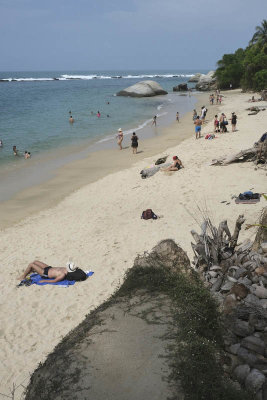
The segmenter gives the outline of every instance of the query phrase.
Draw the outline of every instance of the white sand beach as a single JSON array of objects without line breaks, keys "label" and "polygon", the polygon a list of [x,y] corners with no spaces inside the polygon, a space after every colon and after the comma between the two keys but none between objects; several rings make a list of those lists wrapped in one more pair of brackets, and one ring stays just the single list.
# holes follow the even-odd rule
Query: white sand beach
[{"label": "white sand beach", "polygon": [[[256,223],[264,204],[264,199],[253,205],[237,205],[231,197],[247,190],[263,193],[267,191],[266,170],[258,169],[251,163],[240,163],[222,167],[209,165],[212,159],[231,154],[252,146],[267,129],[267,110],[248,117],[248,100],[252,96],[235,90],[224,92],[222,106],[212,106],[208,104],[209,93],[200,95],[201,101],[205,100],[208,110],[208,123],[204,125],[202,134],[213,133],[213,118],[216,110],[224,112],[229,120],[233,111],[237,114],[237,132],[232,133],[230,122],[227,134],[218,134],[215,140],[196,139],[191,114],[181,120],[181,136],[175,123],[160,138],[148,140],[140,146],[144,152],[134,158],[129,148],[116,153],[116,167],[112,170],[100,169],[93,179],[86,178],[89,163],[85,169],[82,160],[75,164],[82,176],[79,182],[82,187],[63,199],[65,191],[57,198],[51,197],[51,201],[42,205],[42,195],[49,199],[50,193],[60,191],[60,184],[67,183],[73,172],[69,166],[52,181],[40,186],[34,198],[34,188],[5,204],[1,212],[4,229],[0,232],[1,254],[1,296],[0,307],[1,317],[0,340],[0,392],[9,395],[13,384],[26,386],[32,372],[46,357],[66,334],[84,319],[85,315],[109,297],[122,281],[125,271],[132,266],[136,256],[152,248],[162,239],[172,238],[192,257],[190,229],[198,230],[198,223],[202,222],[201,210],[209,215],[215,225],[226,218],[231,231],[239,214],[245,214],[247,223]],[[67,288],[48,286],[17,287],[17,278],[30,262],[37,259],[53,266],[64,266],[70,256],[80,268],[96,272],[88,280]],[[139,172],[165,153],[169,155],[168,162],[174,154],[180,156],[185,168],[177,172],[169,173],[160,171],[151,178],[142,180]],[[144,221],[140,218],[142,211],[150,207],[161,219]],[[14,216],[19,205],[24,204],[29,216],[25,220],[23,210],[16,218],[21,221],[14,225]],[[242,229],[239,240],[254,236],[255,231]],[[16,391],[16,400],[24,389],[20,386]],[[47,208],[56,201],[57,205]],[[259,104],[267,107],[267,102]]]}]

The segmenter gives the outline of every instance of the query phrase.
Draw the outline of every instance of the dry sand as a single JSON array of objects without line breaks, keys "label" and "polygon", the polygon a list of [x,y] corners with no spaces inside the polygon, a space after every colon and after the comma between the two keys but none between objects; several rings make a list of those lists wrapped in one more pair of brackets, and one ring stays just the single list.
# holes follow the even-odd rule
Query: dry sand
[{"label": "dry sand", "polygon": [[[253,163],[235,164],[224,167],[209,166],[211,159],[249,148],[265,132],[267,124],[267,110],[255,116],[248,116],[245,110],[249,105],[247,101],[251,95],[233,91],[224,93],[225,97],[220,109],[230,118],[230,112],[235,111],[238,117],[237,132],[218,135],[215,140],[194,140],[192,119],[188,116],[181,122],[190,138],[175,146],[177,131],[175,125],[159,140],[158,150],[169,147],[167,152],[170,156],[178,154],[186,168],[173,173],[160,172],[146,180],[141,180],[139,172],[164,153],[138,161],[131,168],[108,175],[78,190],[58,203],[55,207],[44,210],[0,232],[2,278],[1,282],[0,377],[0,392],[8,394],[13,384],[27,384],[30,373],[48,354],[66,333],[79,324],[87,313],[108,298],[123,279],[124,272],[132,266],[136,255],[150,249],[163,239],[172,238],[192,256],[190,229],[198,229],[197,223],[202,219],[199,208],[208,213],[214,223],[218,224],[222,219],[227,219],[231,230],[238,215],[244,212],[248,223],[254,223],[258,218],[265,201],[252,205],[236,205],[230,197],[253,188],[254,192],[266,192],[266,171],[262,169],[255,170]],[[95,274],[85,282],[79,283],[69,288],[35,286],[16,288],[16,278],[32,259],[38,259],[55,266],[64,266],[70,255],[81,268],[94,270]],[[21,198],[26,208],[27,194],[22,195],[5,206],[6,225],[11,225],[9,210],[16,209]],[[155,221],[140,220],[141,211],[149,207],[163,217]],[[215,106],[208,106],[210,122],[203,128],[203,133],[212,132]],[[49,196],[51,188],[60,189],[56,181],[42,186],[44,195]],[[116,160],[127,158],[122,167],[130,156],[125,151],[116,153]],[[255,235],[250,229],[241,233],[240,240]],[[142,156],[150,154],[144,144]],[[28,212],[32,214],[35,210],[32,204]],[[23,389],[18,388],[16,399]]]}]

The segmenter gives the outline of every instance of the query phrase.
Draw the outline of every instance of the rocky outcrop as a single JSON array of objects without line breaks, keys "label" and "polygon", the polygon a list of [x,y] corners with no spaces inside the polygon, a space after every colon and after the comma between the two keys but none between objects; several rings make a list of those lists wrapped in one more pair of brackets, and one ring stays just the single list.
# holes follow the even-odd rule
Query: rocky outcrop
[{"label": "rocky outcrop", "polygon": [[135,84],[118,92],[117,95],[118,96],[140,97],[150,97],[160,95],[165,95],[169,93],[163,89],[157,82],[148,80],[146,81],[142,81]]},{"label": "rocky outcrop", "polygon": [[202,75],[201,73],[198,73],[193,76],[189,78],[191,79],[188,80],[188,82],[198,82],[200,78]]},{"label": "rocky outcrop", "polygon": [[[254,394],[256,399],[263,400],[267,399],[267,380],[266,376],[267,370],[267,242],[259,242],[265,237],[260,233],[256,241],[257,247],[249,239],[235,250],[238,234],[245,219],[238,217],[239,225],[232,236],[227,226],[227,222],[223,221],[217,229],[206,221],[202,226],[202,232],[199,236],[195,231],[191,231],[197,245],[192,244],[195,255],[194,261],[195,267],[204,283],[210,290],[219,303],[222,313],[223,326],[225,331],[224,338],[225,349],[228,354],[230,362],[225,366],[225,370],[246,389]],[[263,217],[267,214],[263,212]]]},{"label": "rocky outcrop", "polygon": [[215,71],[211,71],[207,74],[201,74],[197,83],[196,84],[195,88],[198,90],[203,91],[213,90],[216,89],[216,77],[214,77]]},{"label": "rocky outcrop", "polygon": [[173,86],[173,91],[188,91],[188,88],[186,83],[183,83],[178,85],[174,87]]}]

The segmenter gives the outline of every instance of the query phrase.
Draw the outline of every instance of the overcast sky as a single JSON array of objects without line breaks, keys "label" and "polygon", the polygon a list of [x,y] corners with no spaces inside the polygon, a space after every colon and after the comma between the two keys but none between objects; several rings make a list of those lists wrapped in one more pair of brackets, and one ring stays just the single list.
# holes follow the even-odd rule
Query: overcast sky
[{"label": "overcast sky", "polygon": [[116,70],[131,69],[213,69],[223,54],[234,51],[240,47],[245,47],[255,31],[255,26],[260,24],[267,15],[267,0],[94,0],[0,0],[0,70],[5,71],[14,70],[99,70],[112,69]]}]

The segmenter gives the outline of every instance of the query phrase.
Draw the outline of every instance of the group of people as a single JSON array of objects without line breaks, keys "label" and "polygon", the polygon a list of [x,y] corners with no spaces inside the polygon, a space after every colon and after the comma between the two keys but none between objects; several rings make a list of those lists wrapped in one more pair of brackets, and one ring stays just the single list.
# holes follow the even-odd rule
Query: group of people
[{"label": "group of people", "polygon": [[[24,155],[24,159],[28,159],[31,158],[31,152],[29,152],[26,150],[25,149]],[[15,156],[19,156],[19,151],[15,145],[13,147],[13,155]]]},{"label": "group of people", "polygon": [[[196,139],[199,139],[201,136],[201,130],[202,126],[205,122],[206,117],[208,110],[205,106],[202,106],[200,116],[197,113],[196,109],[193,110],[193,119],[195,127],[195,131]],[[225,133],[227,132],[227,128],[228,122],[226,115],[222,112],[220,116],[216,114],[214,118],[214,133]],[[233,111],[230,119],[232,127],[232,132],[236,132],[237,116]],[[216,92],[217,100],[217,104],[222,102],[222,94],[221,96],[219,88]],[[209,97],[210,103],[212,106],[214,103],[215,95],[211,94]]]},{"label": "group of people", "polygon": [[[131,145],[133,153],[133,154],[137,154],[138,142],[139,139],[135,132],[134,131],[131,137]],[[124,137],[123,132],[121,128],[119,128],[118,131],[118,133],[116,137],[117,139],[117,143],[119,147],[120,150],[122,150],[122,142]]]}]

